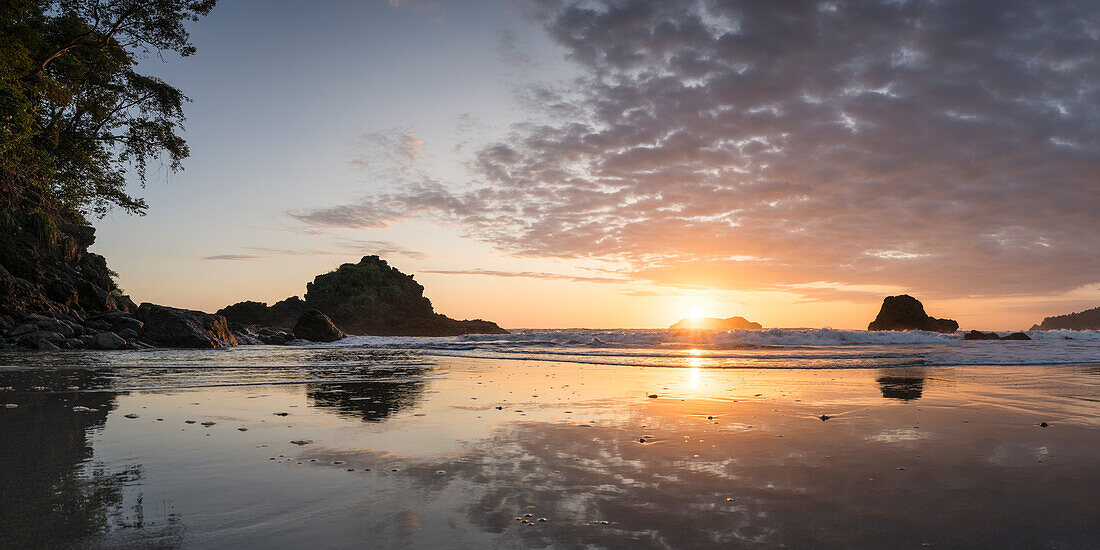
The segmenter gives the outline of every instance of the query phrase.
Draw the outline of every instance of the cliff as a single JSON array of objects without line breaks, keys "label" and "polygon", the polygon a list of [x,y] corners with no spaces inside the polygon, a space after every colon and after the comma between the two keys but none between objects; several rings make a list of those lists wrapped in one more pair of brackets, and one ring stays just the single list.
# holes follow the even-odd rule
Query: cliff
[{"label": "cliff", "polygon": [[1100,307],[1079,312],[1044,318],[1041,324],[1032,326],[1030,330],[1100,330]]}]

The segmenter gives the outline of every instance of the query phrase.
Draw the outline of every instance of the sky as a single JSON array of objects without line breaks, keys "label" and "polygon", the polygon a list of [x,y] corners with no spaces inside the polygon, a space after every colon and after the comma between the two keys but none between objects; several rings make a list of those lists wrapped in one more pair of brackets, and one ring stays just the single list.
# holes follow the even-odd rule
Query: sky
[{"label": "sky", "polygon": [[181,88],[189,97],[185,137],[192,151],[181,173],[158,172],[139,193],[151,206],[143,218],[113,212],[100,222],[95,251],[105,255],[124,289],[137,300],[213,311],[240,300],[274,301],[302,293],[313,276],[375,253],[422,283],[438,311],[456,318],[487,318],[507,327],[665,327],[694,311],[713,317],[743,316],[767,327],[865,328],[886,295],[909,293],[921,299],[931,315],[957,319],[964,328],[1019,330],[1052,315],[1100,306],[1100,6],[1074,1],[661,1],[251,1],[224,1],[191,29],[196,56],[145,59],[141,68]]}]

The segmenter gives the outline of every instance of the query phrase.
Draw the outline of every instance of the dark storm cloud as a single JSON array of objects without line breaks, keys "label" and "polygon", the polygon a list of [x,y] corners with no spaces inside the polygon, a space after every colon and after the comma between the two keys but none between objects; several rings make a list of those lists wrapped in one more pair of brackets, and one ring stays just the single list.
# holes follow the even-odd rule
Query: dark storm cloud
[{"label": "dark storm cloud", "polygon": [[1100,281],[1100,223],[1100,4],[1074,1],[828,1],[672,1],[544,2],[536,19],[587,75],[576,82],[526,89],[527,104],[541,109],[498,142],[485,146],[470,160],[482,183],[463,192],[437,183],[419,183],[351,205],[298,213],[299,220],[318,226],[377,227],[406,216],[427,215],[456,224],[512,253],[535,256],[619,259],[636,266],[636,278],[670,284],[706,284],[722,288],[761,289],[818,282],[898,286],[938,296],[1027,294],[1064,291]]}]

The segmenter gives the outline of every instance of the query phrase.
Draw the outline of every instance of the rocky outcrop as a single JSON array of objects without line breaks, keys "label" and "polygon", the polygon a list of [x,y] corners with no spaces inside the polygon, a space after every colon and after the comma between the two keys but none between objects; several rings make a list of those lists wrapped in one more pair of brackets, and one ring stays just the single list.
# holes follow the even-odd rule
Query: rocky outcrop
[{"label": "rocky outcrop", "polygon": [[1043,320],[1041,324],[1032,326],[1030,330],[1100,330],[1100,307],[1079,312],[1057,316],[1048,317]]},{"label": "rocky outcrop", "polygon": [[402,273],[377,256],[365,256],[356,264],[348,263],[329,273],[318,275],[307,287],[304,300],[293,296],[270,307],[258,302],[241,302],[218,311],[230,321],[248,325],[281,328],[293,327],[301,316],[309,310],[316,309],[330,318],[333,323],[351,334],[407,336],[448,336],[475,333],[503,334],[508,332],[489,320],[456,320],[435,312],[430,301],[423,294],[424,288],[414,280],[413,276]]},{"label": "rocky outcrop", "polygon": [[181,309],[147,303],[143,303],[137,309],[136,318],[142,322],[141,338],[148,343],[159,346],[181,348],[217,348],[239,345],[229,329],[225,317],[192,310]]},{"label": "rocky outcrop", "polygon": [[347,335],[335,325],[328,316],[318,310],[314,309],[308,311],[301,316],[294,328],[294,336],[298,338],[315,342],[332,342],[343,338]]},{"label": "rocky outcrop", "polygon": [[964,335],[964,340],[996,340],[1000,341],[1005,340],[1011,340],[1022,341],[1031,340],[1030,336],[1023,332],[1015,332],[1002,337],[996,333],[992,332],[988,332],[988,333],[975,330],[971,330]]},{"label": "rocky outcrop", "polygon": [[909,295],[900,295],[885,298],[876,319],[868,325],[868,331],[885,331],[918,330],[945,333],[955,332],[958,328],[958,324],[955,320],[933,318],[926,313],[921,302]]},{"label": "rocky outcrop", "polygon": [[224,316],[232,323],[262,327],[292,329],[303,314],[312,308],[301,298],[294,296],[281,301],[269,306],[264,302],[246,301],[237,303],[218,310],[216,314]]},{"label": "rocky outcrop", "polygon": [[714,318],[682,319],[668,328],[671,330],[757,330],[763,328],[761,324],[755,322],[749,321],[743,317],[735,316],[726,319]]}]

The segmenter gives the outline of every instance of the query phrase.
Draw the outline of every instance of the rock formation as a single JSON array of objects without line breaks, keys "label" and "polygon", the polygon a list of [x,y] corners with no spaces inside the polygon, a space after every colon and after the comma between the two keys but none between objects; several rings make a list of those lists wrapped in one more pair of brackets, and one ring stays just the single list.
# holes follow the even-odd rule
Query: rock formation
[{"label": "rock formation", "polygon": [[298,338],[315,342],[332,342],[343,338],[347,335],[342,331],[323,313],[316,309],[312,309],[304,313],[297,322],[294,328],[294,335]]},{"label": "rock formation", "polygon": [[975,330],[971,330],[964,335],[964,340],[996,340],[1000,341],[1007,340],[1013,340],[1022,341],[1031,339],[1026,333],[1020,332],[1011,333],[1003,337],[999,336],[997,333],[989,332],[988,333]]},{"label": "rock formation", "polygon": [[494,323],[482,320],[455,320],[435,312],[430,301],[423,295],[424,289],[412,276],[402,273],[377,256],[364,256],[358,264],[348,263],[331,272],[317,276],[308,286],[304,299],[292,297],[270,306],[256,302],[241,302],[219,310],[230,322],[266,327],[293,328],[300,317],[311,309],[316,309],[330,318],[333,323],[351,334],[409,336],[447,336],[474,333],[502,334],[507,332]]},{"label": "rock formation", "polygon": [[229,328],[225,317],[196,311],[144,303],[138,308],[135,317],[143,323],[141,335],[143,341],[159,346],[179,348],[216,348],[239,345]]},{"label": "rock formation", "polygon": [[1032,326],[1030,330],[1100,330],[1100,307],[1079,312],[1057,316],[1048,317],[1043,320],[1041,324]]},{"label": "rock formation", "polygon": [[749,321],[743,317],[735,316],[726,319],[714,318],[682,319],[669,327],[670,330],[733,330],[744,329],[755,330],[764,328],[758,323]]},{"label": "rock formation", "polygon": [[955,332],[958,328],[958,324],[955,320],[933,318],[926,313],[921,302],[909,295],[900,295],[885,298],[876,319],[868,325],[868,331],[882,331],[919,330],[946,333]]}]

